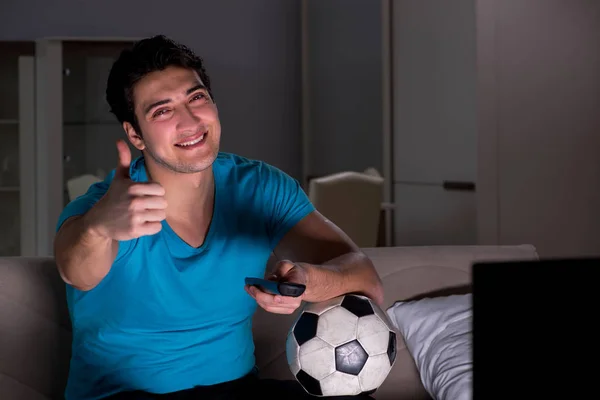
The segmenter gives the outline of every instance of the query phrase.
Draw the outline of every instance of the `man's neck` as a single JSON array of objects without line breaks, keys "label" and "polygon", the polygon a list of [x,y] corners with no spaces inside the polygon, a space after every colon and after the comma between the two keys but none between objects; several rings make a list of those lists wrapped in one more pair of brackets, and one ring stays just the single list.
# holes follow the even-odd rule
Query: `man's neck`
[{"label": "man's neck", "polygon": [[[211,204],[214,196],[214,178],[212,166],[200,172],[187,174],[174,172],[152,162],[146,162],[147,174],[150,181],[158,183],[165,189],[165,198],[167,202],[167,215],[177,219],[185,218],[189,215],[194,214],[198,216],[199,212],[204,209],[208,202]],[[212,209],[212,205],[208,208]]]}]

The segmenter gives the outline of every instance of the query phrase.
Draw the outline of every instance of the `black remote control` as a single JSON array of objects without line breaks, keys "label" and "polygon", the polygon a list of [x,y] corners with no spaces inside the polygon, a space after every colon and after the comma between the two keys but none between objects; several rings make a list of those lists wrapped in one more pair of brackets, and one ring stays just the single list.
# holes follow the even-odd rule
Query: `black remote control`
[{"label": "black remote control", "polygon": [[249,277],[244,280],[247,285],[255,286],[264,291],[268,293],[290,297],[299,297],[305,292],[306,286],[302,284],[293,283],[289,282],[280,282],[258,278],[251,278]]}]

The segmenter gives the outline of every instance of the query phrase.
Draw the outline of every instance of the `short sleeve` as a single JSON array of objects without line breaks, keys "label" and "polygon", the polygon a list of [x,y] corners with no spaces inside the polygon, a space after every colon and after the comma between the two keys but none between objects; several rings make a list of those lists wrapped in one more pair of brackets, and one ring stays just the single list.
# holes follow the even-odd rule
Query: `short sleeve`
[{"label": "short sleeve", "polygon": [[267,164],[262,164],[261,169],[261,180],[263,184],[264,196],[265,213],[267,220],[270,244],[273,250],[285,234],[301,220],[315,209],[313,205],[297,180],[292,178],[284,172],[274,167]]},{"label": "short sleeve", "polygon": [[86,193],[78,197],[67,204],[61,213],[56,227],[57,232],[68,218],[85,214],[92,207],[102,198],[107,191],[114,175],[114,171],[110,173],[104,181],[98,182],[91,185],[88,189]]}]

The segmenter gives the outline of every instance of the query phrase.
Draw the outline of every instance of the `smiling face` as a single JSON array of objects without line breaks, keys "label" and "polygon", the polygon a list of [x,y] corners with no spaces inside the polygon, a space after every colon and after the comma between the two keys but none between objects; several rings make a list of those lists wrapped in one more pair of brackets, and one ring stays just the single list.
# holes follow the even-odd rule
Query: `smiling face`
[{"label": "smiling face", "polygon": [[193,173],[200,172],[210,167],[218,154],[219,148],[221,129],[217,108],[199,76],[194,70],[175,66],[170,66],[162,70],[151,72],[136,83],[133,89],[133,104],[140,132],[136,132],[133,126],[128,122],[124,122],[123,126],[132,144],[144,153],[148,162],[178,173]]}]

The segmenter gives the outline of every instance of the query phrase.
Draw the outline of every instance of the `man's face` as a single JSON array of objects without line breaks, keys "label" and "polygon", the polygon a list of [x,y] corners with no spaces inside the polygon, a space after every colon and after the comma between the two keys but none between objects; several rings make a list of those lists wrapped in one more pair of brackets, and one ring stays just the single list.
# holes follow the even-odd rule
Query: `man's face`
[{"label": "man's face", "polygon": [[177,67],[169,67],[164,70],[152,72],[141,79],[135,86],[133,92],[134,109],[141,131],[139,136],[127,122],[125,128],[133,145],[144,152],[152,161],[174,172],[187,173],[199,172],[211,166],[217,155],[219,148],[221,128],[217,108],[200,78],[194,70]]}]

